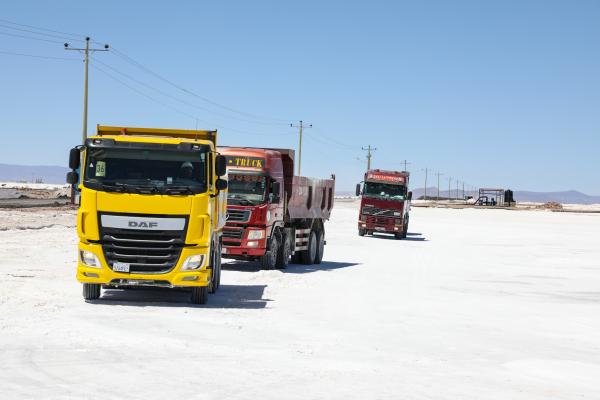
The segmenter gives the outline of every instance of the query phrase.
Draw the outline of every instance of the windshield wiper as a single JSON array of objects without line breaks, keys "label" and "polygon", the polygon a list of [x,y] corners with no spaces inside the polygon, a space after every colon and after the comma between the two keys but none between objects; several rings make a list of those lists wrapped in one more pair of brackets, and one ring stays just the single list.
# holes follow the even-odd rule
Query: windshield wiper
[{"label": "windshield wiper", "polygon": [[164,188],[163,191],[166,194],[183,194],[185,193],[194,194],[194,192],[190,187],[186,186],[170,186]]}]

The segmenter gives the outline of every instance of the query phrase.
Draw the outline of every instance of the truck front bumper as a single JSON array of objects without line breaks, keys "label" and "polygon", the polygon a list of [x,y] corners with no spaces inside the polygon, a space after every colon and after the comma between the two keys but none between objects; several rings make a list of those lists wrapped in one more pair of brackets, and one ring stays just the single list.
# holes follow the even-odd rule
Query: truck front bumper
[{"label": "truck front bumper", "polygon": [[[222,249],[222,254],[224,257],[231,256],[241,256],[256,257],[263,256],[266,251],[266,239],[252,240],[242,239],[239,243],[239,245],[224,245]],[[251,246],[248,244],[253,242],[257,244]]]},{"label": "truck front bumper", "polygon": [[392,233],[397,233],[402,232],[402,225],[395,225],[394,223],[390,224],[386,224],[374,223],[366,221],[365,222],[359,221],[358,226],[358,230],[363,230],[375,232]]},{"label": "truck front bumper", "polygon": [[[209,248],[205,247],[184,247],[175,267],[166,273],[147,274],[114,272],[107,264],[105,260],[102,248],[100,244],[88,244],[79,242],[79,250],[86,250],[94,253],[100,262],[101,266],[100,268],[88,266],[82,263],[78,251],[78,263],[76,276],[79,282],[109,285],[126,285],[130,284],[134,285],[157,286],[188,287],[208,286],[211,276],[211,272],[207,267],[209,263]],[[184,261],[190,256],[199,254],[204,255],[204,261],[202,266],[196,270],[186,271],[181,270]]]}]

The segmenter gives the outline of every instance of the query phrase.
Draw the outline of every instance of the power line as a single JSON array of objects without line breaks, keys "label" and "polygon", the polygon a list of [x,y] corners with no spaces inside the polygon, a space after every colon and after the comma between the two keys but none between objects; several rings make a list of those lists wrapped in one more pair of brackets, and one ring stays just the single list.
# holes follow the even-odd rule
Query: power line
[{"label": "power line", "polygon": [[60,34],[74,37],[83,38],[86,36],[81,34],[76,34],[59,31],[30,25],[19,23],[18,23],[4,19],[0,19],[0,22],[2,22],[14,25],[31,28],[34,29],[44,31],[56,33]]},{"label": "power line", "polygon": [[323,133],[320,129],[316,128],[315,129],[315,130],[321,133],[319,137],[323,139],[328,140],[338,146],[345,149],[355,151],[357,150],[357,148],[338,141],[324,134]]},{"label": "power line", "polygon": [[[112,52],[127,62],[137,67],[181,91],[187,94],[198,98],[207,103],[225,110],[251,118],[261,120],[270,120],[270,123],[263,122],[264,125],[279,125],[283,126],[289,124],[289,119],[284,119],[261,116],[254,114],[237,110],[214,101],[198,94],[168,79],[147,67],[121,51],[113,47]],[[10,29],[17,30],[43,36],[60,38],[70,40],[78,40],[83,42],[82,38],[86,36],[84,35],[71,33],[20,23],[0,18],[0,22],[2,22],[17,26],[29,28],[39,31],[51,32],[55,34],[70,36],[70,39],[63,36],[54,35],[47,33],[37,32],[25,29],[8,26],[4,25],[5,28]],[[26,39],[42,41],[53,43],[61,43],[50,39],[45,39],[22,35],[4,32],[0,32],[0,34]],[[253,123],[260,123],[258,120]],[[278,123],[273,122],[278,120]],[[92,43],[101,44],[97,42]]]},{"label": "power line", "polygon": [[121,71],[110,65],[94,58],[94,61],[100,64],[118,74],[125,77],[134,82],[138,84],[154,91],[162,95],[178,102],[185,105],[211,113],[218,115],[225,118],[256,124],[265,125],[283,125],[280,123],[270,123],[258,121],[254,121],[236,117],[227,115],[198,105],[187,101],[180,98],[172,95],[152,85],[150,85]]},{"label": "power line", "polygon": [[38,38],[34,37],[17,34],[10,33],[6,32],[1,32],[0,30],[0,34],[3,35],[15,37],[25,39],[40,41],[51,43],[54,43],[63,44],[63,42],[49,39]]},{"label": "power line", "polygon": [[38,32],[32,30],[13,27],[7,25],[1,24],[0,23],[0,27],[7,29],[10,29],[23,32],[31,33],[37,35],[50,37],[64,39],[72,41],[78,41],[83,42],[83,40],[79,39],[74,39],[67,36],[50,34],[46,33]]},{"label": "power line", "polygon": [[99,71],[111,79],[141,96],[146,98],[175,112],[190,118],[196,121],[200,121],[213,126],[237,133],[256,136],[282,136],[282,134],[272,134],[251,132],[243,131],[212,123],[204,119],[199,118],[195,115],[193,115],[160,100],[159,100],[152,96],[147,94],[131,85],[116,77],[112,74],[94,64],[90,64],[91,67]]},{"label": "power line", "polygon": [[110,73],[104,70],[96,65],[92,64],[91,67],[97,70],[113,80],[126,87],[138,94],[154,102],[170,109],[180,114],[187,116],[187,117],[205,122],[208,122],[197,118],[196,116],[192,115],[173,107],[168,104],[156,99],[153,97],[143,92],[121,80]]},{"label": "power line", "polygon": [[31,54],[23,53],[12,52],[4,51],[0,51],[0,54],[19,56],[29,57],[36,58],[45,59],[60,60],[77,61],[81,61],[80,59],[76,58],[59,57],[47,56]]},{"label": "power line", "polygon": [[214,106],[221,108],[234,113],[257,119],[277,121],[283,122],[289,120],[267,117],[261,116],[241,111],[235,109],[221,104],[211,100],[198,94],[175,83],[138,62],[124,53],[114,48],[113,47],[114,54],[120,57],[127,62],[139,68],[152,75],[158,79],[166,83],[187,94],[195,97]]}]

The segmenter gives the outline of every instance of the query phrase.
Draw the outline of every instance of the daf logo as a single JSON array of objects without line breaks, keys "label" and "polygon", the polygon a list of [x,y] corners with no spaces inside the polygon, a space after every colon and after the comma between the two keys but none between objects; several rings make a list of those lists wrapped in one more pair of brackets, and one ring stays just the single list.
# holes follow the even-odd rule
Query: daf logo
[{"label": "daf logo", "polygon": [[128,221],[128,226],[131,228],[143,228],[150,229],[155,228],[159,225],[158,224],[157,222],[131,221],[132,220]]}]

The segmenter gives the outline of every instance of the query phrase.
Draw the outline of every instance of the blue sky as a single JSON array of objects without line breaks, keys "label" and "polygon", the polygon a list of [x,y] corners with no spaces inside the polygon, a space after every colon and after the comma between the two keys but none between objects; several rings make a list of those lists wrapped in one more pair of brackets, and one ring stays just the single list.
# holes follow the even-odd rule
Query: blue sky
[{"label": "blue sky", "polygon": [[[543,191],[574,189],[600,195],[598,152],[600,140],[600,1],[575,1],[424,1],[420,2],[280,1],[229,1],[127,2],[37,1],[3,2],[0,6],[1,19],[32,26],[91,36],[94,41],[110,43],[118,52],[96,53],[94,64],[129,86],[125,86],[96,69],[90,69],[90,132],[99,124],[188,128],[219,128],[221,144],[284,147],[297,147],[297,131],[287,125],[302,119],[313,124],[304,139],[303,174],[317,176],[338,175],[338,190],[350,190],[362,177],[366,164],[361,146],[374,145],[373,167],[401,170],[401,161],[408,158],[414,187],[423,186],[424,168],[442,172],[442,187],[447,187],[448,176],[479,186],[496,186]],[[0,20],[1,94],[0,99],[0,163],[65,165],[69,148],[79,142],[81,134],[83,66],[79,61],[20,57],[2,52],[73,58],[81,57],[62,48],[63,39],[13,29],[35,30]],[[164,78],[224,108],[186,93],[124,60],[123,53]],[[59,43],[20,38],[6,33],[55,40]],[[140,85],[125,74],[152,88]]]}]

